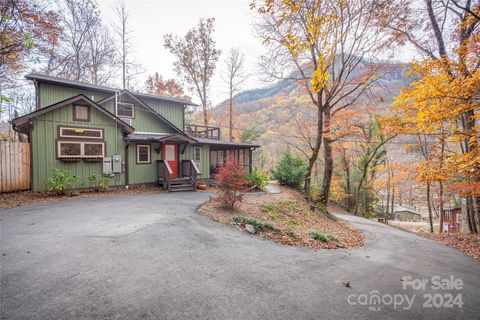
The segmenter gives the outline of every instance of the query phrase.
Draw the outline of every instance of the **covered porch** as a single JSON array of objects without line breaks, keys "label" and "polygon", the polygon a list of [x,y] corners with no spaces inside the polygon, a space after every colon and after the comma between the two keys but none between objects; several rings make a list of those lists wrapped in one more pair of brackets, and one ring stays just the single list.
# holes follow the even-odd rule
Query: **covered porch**
[{"label": "covered porch", "polygon": [[198,142],[193,138],[183,134],[140,132],[135,132],[124,137],[128,148],[135,148],[135,159],[132,156],[128,157],[132,162],[134,159],[134,165],[127,165],[126,167],[134,170],[126,170],[126,177],[127,185],[131,180],[134,171],[141,172],[145,164],[148,172],[143,173],[155,178],[155,183],[169,191],[195,191],[198,179],[203,175],[199,165],[195,160],[195,152],[191,152],[193,146]]}]

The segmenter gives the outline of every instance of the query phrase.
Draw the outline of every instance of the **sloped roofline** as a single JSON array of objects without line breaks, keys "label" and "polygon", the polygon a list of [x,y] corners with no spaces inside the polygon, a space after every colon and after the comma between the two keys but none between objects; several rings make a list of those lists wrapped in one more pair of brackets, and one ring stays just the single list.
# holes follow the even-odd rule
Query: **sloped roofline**
[{"label": "sloped roofline", "polygon": [[134,133],[135,129],[110,112],[87,97],[83,94],[79,94],[79,95],[69,98],[32,112],[14,119],[11,122],[13,126],[16,131],[22,131],[18,127],[28,122],[32,119],[49,112],[63,107],[81,100],[85,102],[113,120],[119,124],[124,130],[127,134]]},{"label": "sloped roofline", "polygon": [[[120,91],[120,95],[125,94],[129,95],[130,97],[145,108],[155,116],[166,124],[171,128],[178,133],[186,136],[186,135],[183,130],[182,130],[176,126],[164,117],[151,107],[147,104],[137,97],[136,98],[135,94],[126,89]],[[115,98],[115,95],[113,95],[97,102],[99,104],[103,104]]]},{"label": "sloped roofline", "polygon": [[[59,85],[75,88],[87,90],[92,90],[100,92],[113,94],[120,90],[111,87],[96,85],[84,82],[77,81],[64,79],[56,77],[46,75],[39,73],[33,72],[26,75],[25,78],[29,80],[36,80],[40,82]],[[139,93],[135,92],[134,95],[138,97],[146,98],[161,101],[181,104],[183,105],[198,106],[198,104],[193,103],[187,100],[168,97],[147,94],[143,93]]]}]

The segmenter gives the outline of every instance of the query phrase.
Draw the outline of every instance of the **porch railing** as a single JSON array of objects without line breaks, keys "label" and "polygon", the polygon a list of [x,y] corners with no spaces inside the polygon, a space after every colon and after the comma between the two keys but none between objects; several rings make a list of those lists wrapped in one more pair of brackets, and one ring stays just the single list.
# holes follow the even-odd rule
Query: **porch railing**
[{"label": "porch railing", "polygon": [[184,177],[188,177],[192,180],[191,181],[195,191],[196,190],[197,180],[198,180],[198,176],[200,172],[196,164],[193,160],[183,160],[181,161],[182,175]]},{"label": "porch railing", "polygon": [[207,138],[218,140],[222,139],[221,138],[221,131],[219,127],[201,125],[193,124],[185,124],[185,131],[186,133],[196,137]]},{"label": "porch railing", "polygon": [[161,160],[157,160],[157,184],[162,186],[169,191],[170,191],[171,183],[171,177],[172,173],[173,173],[171,168],[167,161]]}]

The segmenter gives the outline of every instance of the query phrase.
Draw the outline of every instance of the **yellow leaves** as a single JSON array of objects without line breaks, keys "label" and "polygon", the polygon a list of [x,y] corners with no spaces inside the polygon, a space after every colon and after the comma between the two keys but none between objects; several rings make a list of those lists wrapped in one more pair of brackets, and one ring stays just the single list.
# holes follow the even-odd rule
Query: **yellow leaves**
[{"label": "yellow leaves", "polygon": [[330,77],[330,73],[328,71],[328,66],[325,60],[325,57],[322,53],[318,58],[317,67],[313,74],[311,85],[313,91],[318,93],[319,92],[326,86]]},{"label": "yellow leaves", "polygon": [[[479,107],[479,102],[473,97],[477,94],[480,87],[480,71],[476,71],[470,75],[460,76],[461,71],[460,67],[457,63],[449,61],[437,61],[427,60],[420,62],[415,62],[410,70],[422,78],[412,83],[409,87],[401,91],[400,95],[396,97],[392,105],[396,113],[406,122],[411,123],[420,130],[425,132],[432,133],[447,122],[456,122],[459,116],[468,111]],[[448,70],[445,69],[445,63],[449,64]],[[459,75],[453,78],[451,74]]]}]

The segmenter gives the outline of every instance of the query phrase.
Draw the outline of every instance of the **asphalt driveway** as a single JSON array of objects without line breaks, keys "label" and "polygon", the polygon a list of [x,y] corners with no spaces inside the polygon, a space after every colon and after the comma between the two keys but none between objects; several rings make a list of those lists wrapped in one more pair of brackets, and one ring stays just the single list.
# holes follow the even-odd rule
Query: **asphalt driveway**
[{"label": "asphalt driveway", "polygon": [[[437,319],[480,319],[480,262],[450,248],[399,230],[360,218],[344,216],[365,231],[367,239],[365,247],[353,250],[318,251],[275,244],[216,223],[195,213],[195,209],[209,198],[209,194],[189,192],[151,195],[115,196],[109,198],[81,199],[22,207],[1,211],[1,319],[8,319]],[[453,286],[448,287],[438,280],[451,278]],[[342,280],[350,280],[350,289],[342,285]]]}]

